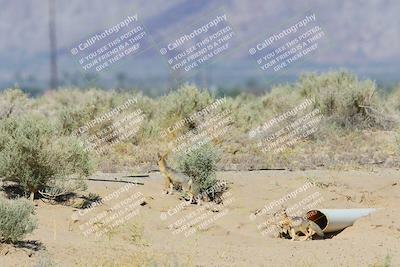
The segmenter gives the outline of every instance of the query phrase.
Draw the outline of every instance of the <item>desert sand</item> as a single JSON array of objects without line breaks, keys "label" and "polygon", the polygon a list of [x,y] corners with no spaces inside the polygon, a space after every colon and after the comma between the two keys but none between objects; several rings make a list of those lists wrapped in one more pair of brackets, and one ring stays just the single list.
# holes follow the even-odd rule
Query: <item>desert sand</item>
[{"label": "desert sand", "polygon": [[[185,205],[179,198],[179,193],[168,195],[162,194],[162,179],[160,173],[154,172],[143,178],[122,178],[126,173],[103,174],[99,172],[90,178],[110,181],[89,181],[87,193],[96,193],[104,198],[128,184],[112,181],[115,179],[142,183],[92,209],[84,215],[82,211],[67,205],[45,203],[41,200],[35,200],[39,228],[30,235],[17,247],[2,244],[0,248],[0,266],[35,266],[39,259],[48,258],[60,266],[279,266],[400,266],[400,207],[399,203],[400,171],[395,169],[372,169],[368,171],[342,171],[331,170],[283,171],[217,172],[218,178],[227,181],[230,187],[223,205]],[[263,234],[259,228],[277,209],[268,210],[263,214],[253,215],[271,203],[302,186],[307,182],[307,178],[313,180],[313,186],[286,203],[285,205],[295,204],[306,197],[316,193],[321,199],[315,203],[315,208],[378,208],[377,211],[356,221],[354,225],[333,236],[329,236],[325,239],[302,241],[292,241]],[[102,235],[95,236],[97,232],[85,235],[81,228],[92,219],[103,212],[109,217],[115,204],[133,196],[139,196],[133,201],[144,199],[143,205],[138,205],[132,217]],[[190,227],[185,230],[179,227],[179,219],[188,218],[193,222],[207,212],[208,223]],[[174,213],[177,206],[183,208]]]}]

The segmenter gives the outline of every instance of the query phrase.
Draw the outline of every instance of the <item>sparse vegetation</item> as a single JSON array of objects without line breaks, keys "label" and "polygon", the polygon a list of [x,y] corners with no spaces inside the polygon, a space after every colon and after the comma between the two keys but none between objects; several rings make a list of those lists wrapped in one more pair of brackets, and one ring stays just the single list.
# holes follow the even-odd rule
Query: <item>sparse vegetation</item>
[{"label": "sparse vegetation", "polygon": [[[392,168],[399,165],[397,146],[393,141],[394,130],[399,126],[400,112],[398,103],[400,87],[396,87],[387,97],[372,81],[358,79],[355,75],[344,72],[332,72],[324,74],[305,74],[296,83],[274,86],[271,91],[259,96],[242,93],[234,97],[226,97],[226,102],[215,111],[231,110],[233,123],[229,133],[219,137],[210,144],[221,152],[221,161],[216,167],[230,169],[231,165],[241,165],[233,168],[245,169],[261,167],[266,168],[280,167],[295,168],[313,168],[322,164],[332,167],[349,163],[355,166],[360,163],[377,161],[373,157],[386,158]],[[109,150],[103,155],[99,156],[93,151],[88,152],[102,171],[116,172],[121,169],[146,166],[148,169],[154,161],[154,155],[163,147],[176,138],[197,127],[196,122],[188,123],[164,137],[159,136],[162,131],[216,101],[215,96],[206,90],[201,90],[191,85],[185,85],[164,96],[157,98],[150,98],[135,92],[109,92],[93,89],[83,91],[72,89],[53,91],[41,97],[30,99],[19,90],[7,90],[0,94],[2,129],[9,135],[10,120],[14,120],[13,125],[27,124],[24,112],[46,118],[39,122],[41,128],[51,125],[51,129],[36,131],[39,136],[51,136],[51,140],[60,139],[59,144],[64,144],[82,126],[116,107],[121,105],[130,98],[136,98],[137,102],[119,114],[91,128],[88,134],[93,135],[115,122],[123,116],[141,109],[145,117],[137,133],[115,145],[109,144]],[[307,140],[276,154],[264,154],[247,135],[250,130],[304,102],[306,98],[314,100],[314,108],[319,108],[324,116],[316,133],[311,134]],[[314,151],[328,151],[321,156]],[[82,162],[84,154],[80,153],[78,162]],[[357,151],[349,156],[346,150]],[[378,139],[373,135],[380,133],[382,138]],[[120,135],[115,128],[115,139]],[[355,145],[354,139],[363,141]],[[31,124],[35,124],[36,120],[31,119]],[[42,186],[42,190],[50,190]],[[366,156],[372,159],[365,160]],[[393,156],[394,149],[397,154]]]},{"label": "sparse vegetation", "polygon": [[24,199],[10,200],[0,198],[0,242],[8,242],[15,243],[22,240],[25,236],[30,233],[37,228],[36,220],[33,216],[34,212],[34,208],[32,204],[28,201]]},{"label": "sparse vegetation", "polygon": [[393,266],[391,264],[391,257],[390,255],[386,255],[382,262],[378,262],[370,266],[375,267],[389,267]]},{"label": "sparse vegetation", "polygon": [[128,233],[127,232],[127,237],[129,240],[131,242],[137,245],[142,246],[146,246],[147,244],[147,243],[143,236],[144,234],[144,226],[140,223],[136,222],[132,222],[134,223],[129,224],[127,229]]}]

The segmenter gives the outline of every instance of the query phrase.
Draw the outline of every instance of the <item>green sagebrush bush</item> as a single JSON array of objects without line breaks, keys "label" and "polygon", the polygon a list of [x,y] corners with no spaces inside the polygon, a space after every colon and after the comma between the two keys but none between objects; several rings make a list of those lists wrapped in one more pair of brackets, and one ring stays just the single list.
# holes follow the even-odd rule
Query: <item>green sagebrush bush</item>
[{"label": "green sagebrush bush", "polygon": [[34,208],[32,204],[28,200],[24,199],[11,200],[5,199],[0,198],[0,242],[9,242],[14,243],[23,239],[25,235],[30,233],[37,228],[37,224],[36,220],[34,216]]},{"label": "green sagebrush bush", "polygon": [[377,92],[375,83],[369,80],[359,81],[355,75],[347,72],[333,72],[320,75],[313,74],[303,75],[295,86],[300,90],[300,95],[315,101],[314,108],[319,108],[324,115],[332,122],[341,127],[346,128],[359,128],[363,129],[370,128],[392,128],[391,120],[385,117],[386,108],[381,98]]},{"label": "green sagebrush bush", "polygon": [[23,188],[26,193],[30,193],[32,199],[39,190],[44,190],[53,184],[60,186],[60,182],[66,181],[70,184],[70,178],[82,179],[90,174],[92,170],[92,165],[88,155],[75,137],[69,136],[63,136],[57,133],[57,129],[44,118],[32,115],[28,115],[18,118],[8,118],[1,121],[0,128],[0,176],[6,181],[11,181],[16,182]]},{"label": "green sagebrush bush", "polygon": [[[168,127],[181,120],[189,117],[194,114],[194,113],[203,109],[209,105],[214,102],[214,98],[207,90],[200,90],[196,87],[191,85],[184,85],[177,90],[160,99],[161,113],[160,124],[163,128]],[[190,130],[196,128],[196,125],[192,123],[187,123],[189,124],[181,129],[184,130]]]},{"label": "green sagebrush bush", "polygon": [[[121,93],[113,92],[103,92],[99,90],[92,89],[87,91],[69,90],[62,90],[54,94],[51,102],[60,102],[60,107],[54,106],[57,111],[54,116],[63,134],[74,134],[80,137],[89,139],[96,136],[104,141],[104,144],[111,143],[119,138],[123,137],[123,133],[130,131],[126,128],[134,119],[126,119],[134,113],[140,113],[145,119],[133,126],[137,128],[137,132],[122,142],[130,142],[134,144],[147,140],[148,138],[158,134],[158,127],[159,121],[153,118],[158,118],[155,101],[134,91]],[[87,128],[84,126],[96,119],[103,120]],[[103,121],[104,115],[108,115]],[[123,121],[122,125],[117,123]],[[99,134],[104,130],[103,134]]]},{"label": "green sagebrush bush", "polygon": [[[87,123],[94,119],[103,115],[119,105],[123,104],[124,100],[123,96],[113,93],[92,89],[87,91],[71,90],[62,90],[54,94],[53,99],[61,107],[54,107],[55,109],[59,109],[57,118],[62,131],[67,134],[70,134],[76,131]],[[93,129],[91,130],[97,130],[103,127],[106,127],[110,125],[112,121],[106,119],[105,121]]]},{"label": "green sagebrush bush", "polygon": [[[216,176],[217,163],[219,160],[219,156],[213,149],[210,145],[207,144],[202,146],[187,153],[179,155],[177,159],[178,161],[178,168],[187,175],[193,179],[195,183],[199,185],[200,189],[200,193],[203,194],[210,188],[214,186],[218,183]],[[212,196],[208,195],[211,199],[212,201]]]}]

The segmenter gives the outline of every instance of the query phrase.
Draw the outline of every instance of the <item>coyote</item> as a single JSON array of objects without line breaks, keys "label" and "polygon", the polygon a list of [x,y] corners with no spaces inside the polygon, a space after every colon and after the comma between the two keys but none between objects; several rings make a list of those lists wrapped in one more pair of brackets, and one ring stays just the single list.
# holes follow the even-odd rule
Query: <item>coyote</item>
[{"label": "coyote", "polygon": [[193,179],[184,174],[173,169],[167,166],[166,160],[167,156],[167,153],[163,155],[160,153],[158,153],[158,163],[161,173],[164,177],[165,185],[164,192],[167,194],[173,194],[173,189],[181,189],[184,193],[188,195],[190,203],[193,203],[193,199],[200,205],[200,200],[194,197],[199,195],[200,192],[198,184],[193,182]]},{"label": "coyote", "polygon": [[289,234],[292,241],[297,240],[299,236],[296,234],[300,232],[306,236],[302,239],[299,239],[302,241],[310,239],[315,233],[321,237],[325,236],[320,227],[314,222],[302,217],[297,216],[291,217],[287,215],[285,210],[282,214],[282,218],[279,222],[279,227],[282,229],[281,234]]}]

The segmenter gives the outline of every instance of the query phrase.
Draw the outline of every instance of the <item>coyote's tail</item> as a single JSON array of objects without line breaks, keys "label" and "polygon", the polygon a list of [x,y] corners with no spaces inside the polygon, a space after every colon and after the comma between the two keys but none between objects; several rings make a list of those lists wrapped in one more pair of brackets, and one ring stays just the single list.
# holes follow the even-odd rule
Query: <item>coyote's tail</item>
[{"label": "coyote's tail", "polygon": [[323,231],[322,230],[319,225],[318,225],[314,222],[313,221],[309,221],[310,227],[312,229],[316,232],[318,236],[323,237],[324,235]]}]

